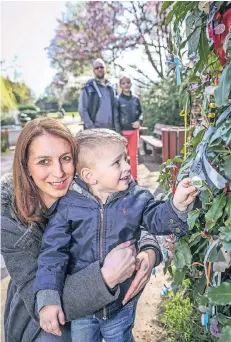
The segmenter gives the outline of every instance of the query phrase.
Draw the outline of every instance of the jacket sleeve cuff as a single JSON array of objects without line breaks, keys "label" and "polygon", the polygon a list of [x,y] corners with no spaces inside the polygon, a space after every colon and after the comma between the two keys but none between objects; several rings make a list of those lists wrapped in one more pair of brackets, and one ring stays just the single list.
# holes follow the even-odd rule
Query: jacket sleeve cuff
[{"label": "jacket sleeve cuff", "polygon": [[54,290],[43,290],[38,292],[36,297],[37,301],[37,307],[38,313],[44,306],[53,305],[61,305],[61,300],[58,292]]},{"label": "jacket sleeve cuff", "polygon": [[187,217],[187,212],[181,212],[174,207],[172,203],[172,199],[165,201],[165,209],[163,213],[162,213],[164,218],[165,224],[168,228],[170,230],[170,234],[174,234],[176,236],[177,240],[182,236],[186,234],[188,230]]},{"label": "jacket sleeve cuff", "polygon": [[109,290],[102,277],[100,265],[99,261],[90,264],[86,269],[81,270],[81,271],[66,278],[66,283],[64,287],[63,296],[63,307],[66,319],[69,321],[77,319],[94,313],[110,303],[115,301],[118,297],[120,292],[120,286]]},{"label": "jacket sleeve cuff", "polygon": [[173,198],[171,198],[170,201],[171,206],[174,212],[176,213],[180,220],[184,221],[182,222],[187,222],[188,212],[189,210],[183,212],[178,210],[174,205],[173,202]]},{"label": "jacket sleeve cuff", "polygon": [[39,275],[36,279],[34,286],[34,293],[37,294],[37,292],[44,290],[53,290],[58,291],[58,292],[61,296],[63,288],[65,279],[63,274],[52,274],[48,273],[50,274],[45,274]]}]

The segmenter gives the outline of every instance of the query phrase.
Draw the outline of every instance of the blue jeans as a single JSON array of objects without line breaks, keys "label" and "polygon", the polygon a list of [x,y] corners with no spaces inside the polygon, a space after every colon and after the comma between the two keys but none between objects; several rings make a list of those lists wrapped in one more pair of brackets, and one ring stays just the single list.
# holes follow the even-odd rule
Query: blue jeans
[{"label": "blue jeans", "polygon": [[101,342],[103,338],[105,342],[132,342],[132,331],[134,324],[137,303],[137,299],[134,299],[121,309],[116,316],[108,320],[98,319],[93,315],[82,318],[71,322],[71,328],[72,342]]}]

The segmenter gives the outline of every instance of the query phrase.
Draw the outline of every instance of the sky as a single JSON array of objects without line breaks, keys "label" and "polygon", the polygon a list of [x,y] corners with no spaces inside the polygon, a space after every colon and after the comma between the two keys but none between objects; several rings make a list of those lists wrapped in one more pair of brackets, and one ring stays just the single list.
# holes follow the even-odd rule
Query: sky
[{"label": "sky", "polygon": [[[51,82],[56,72],[54,68],[51,67],[50,62],[46,54],[45,48],[48,47],[51,40],[54,36],[55,29],[57,26],[56,18],[62,18],[62,12],[65,12],[65,1],[5,1],[0,1],[1,11],[1,44],[0,60],[5,60],[6,69],[8,74],[13,81],[13,68],[9,69],[9,65],[17,65],[16,69],[21,75],[18,81],[23,80],[34,92],[37,98],[42,95],[45,89]],[[121,64],[126,66],[132,62],[140,66],[142,65],[142,70],[152,77],[155,77],[152,69],[145,61],[143,54],[139,50],[135,53],[132,51],[121,54],[120,60]],[[12,63],[14,56],[17,56],[17,63]],[[132,77],[134,72],[127,70],[128,74]]]},{"label": "sky", "polygon": [[52,80],[56,70],[50,66],[50,60],[47,58],[45,49],[49,44],[50,40],[53,38],[55,29],[57,25],[56,18],[61,18],[62,12],[65,12],[65,1],[1,1],[1,59],[6,61],[10,66],[14,56],[18,56],[17,63],[18,67],[17,69],[22,75],[21,77],[35,93],[37,97],[41,95],[46,87]]}]

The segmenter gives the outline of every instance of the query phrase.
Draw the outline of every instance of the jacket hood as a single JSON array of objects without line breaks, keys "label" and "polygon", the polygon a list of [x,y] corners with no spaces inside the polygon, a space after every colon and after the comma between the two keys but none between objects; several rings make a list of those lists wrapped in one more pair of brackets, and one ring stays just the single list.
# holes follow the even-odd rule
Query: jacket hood
[{"label": "jacket hood", "polygon": [[[85,85],[84,87],[89,86],[94,86],[94,84],[96,81],[97,85],[101,85],[99,81],[97,79],[93,78],[89,80],[88,80]],[[112,86],[112,85],[106,78],[105,80],[105,85],[113,87]]]},{"label": "jacket hood", "polygon": [[13,210],[13,193],[14,195],[13,186],[13,175],[10,173],[8,173],[1,177],[1,211],[2,213],[10,211],[9,210],[9,209]]},{"label": "jacket hood", "polygon": [[[77,175],[76,175],[72,184],[70,190],[73,190],[86,197],[91,198],[96,201],[98,202],[96,198],[90,193],[87,184]],[[137,184],[136,183],[133,179],[131,179],[127,190],[113,193],[110,195],[107,201],[107,203],[113,200],[118,197],[122,196],[133,189]]]}]

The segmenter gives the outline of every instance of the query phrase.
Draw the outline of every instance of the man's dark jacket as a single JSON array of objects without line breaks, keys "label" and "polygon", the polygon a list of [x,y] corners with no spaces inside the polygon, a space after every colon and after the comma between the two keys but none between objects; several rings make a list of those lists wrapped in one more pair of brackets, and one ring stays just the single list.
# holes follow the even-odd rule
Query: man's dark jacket
[{"label": "man's dark jacket", "polygon": [[[100,106],[101,97],[100,92],[100,88],[103,86],[95,79],[90,79],[85,85],[82,89],[82,96],[85,91],[88,98],[86,107],[81,103],[82,99],[80,95],[79,111],[82,119],[84,123],[85,128],[93,128],[96,121],[96,117]],[[118,115],[117,105],[115,97],[115,91],[110,83],[107,80],[105,86],[109,91],[111,103],[111,107],[110,109],[112,112],[112,126],[111,128],[118,132],[120,132],[119,118]],[[90,120],[90,123],[86,121],[89,121],[88,116]],[[105,112],[105,117],[107,114]]]}]

